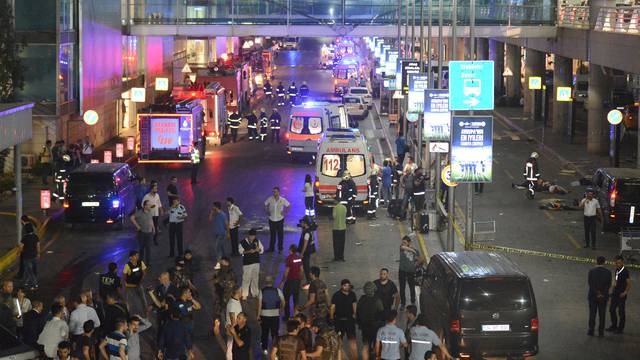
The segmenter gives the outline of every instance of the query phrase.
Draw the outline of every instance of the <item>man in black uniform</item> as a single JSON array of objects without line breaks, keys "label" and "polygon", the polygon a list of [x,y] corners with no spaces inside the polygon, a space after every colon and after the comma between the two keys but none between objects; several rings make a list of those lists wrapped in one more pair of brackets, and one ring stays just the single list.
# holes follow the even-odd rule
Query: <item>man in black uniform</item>
[{"label": "man in black uniform", "polygon": [[246,115],[247,120],[248,136],[249,141],[251,141],[255,139],[257,140],[258,139],[257,128],[258,123],[258,119],[256,115],[256,110],[253,110],[247,117]]},{"label": "man in black uniform", "polygon": [[275,108],[274,107],[272,114],[269,119],[271,128],[271,142],[277,141],[277,143],[280,143],[280,135],[281,121],[281,117],[277,109]]},{"label": "man in black uniform", "polygon": [[417,168],[414,172],[413,197],[415,208],[416,213],[418,213],[424,209],[425,194],[426,188],[426,176],[425,176],[422,168]]},{"label": "man in black uniform", "polygon": [[599,256],[597,259],[597,266],[593,268],[589,271],[588,278],[589,290],[588,294],[589,310],[588,335],[593,337],[594,333],[596,312],[599,316],[598,328],[600,337],[604,336],[605,318],[606,314],[605,311],[609,293],[609,289],[611,288],[611,271],[604,267],[605,257]]},{"label": "man in black uniform", "polygon": [[229,125],[229,127],[231,131],[232,142],[236,144],[238,131],[241,123],[241,118],[237,112],[238,111],[234,109],[232,113],[230,114],[228,119]]},{"label": "man in black uniform", "polygon": [[285,104],[285,90],[284,86],[281,81],[276,89],[277,94],[278,98],[278,102],[277,105],[280,106],[284,106]]},{"label": "man in black uniform", "polygon": [[110,293],[118,293],[121,287],[121,280],[117,273],[118,266],[115,262],[111,262],[108,266],[108,271],[100,275],[99,280],[99,295],[103,302],[106,302],[106,295]]},{"label": "man in black uniform", "polygon": [[295,106],[297,98],[298,90],[294,82],[293,81],[289,87],[288,91],[290,103]]},{"label": "man in black uniform", "polygon": [[616,269],[615,272],[615,282],[611,297],[610,313],[612,325],[606,330],[615,332],[617,334],[622,334],[624,329],[626,317],[625,312],[625,304],[631,285],[630,275],[628,270],[624,267],[624,261],[622,255],[616,255],[615,260]]},{"label": "man in black uniform", "polygon": [[378,177],[375,173],[369,176],[368,183],[368,200],[369,202],[367,210],[367,219],[376,219],[377,201],[379,185],[378,182]]},{"label": "man in black uniform", "polygon": [[303,102],[307,100],[309,96],[309,88],[305,80],[303,83],[300,87],[299,92],[300,99],[302,103]]},{"label": "man in black uniform", "polygon": [[267,79],[263,87],[264,93],[267,98],[270,99],[272,95],[272,86],[269,81]]},{"label": "man in black uniform", "polygon": [[344,204],[347,208],[347,223],[355,223],[356,219],[353,211],[353,207],[357,194],[357,190],[355,182],[352,179],[348,170],[343,170],[343,176],[341,181],[337,187],[337,191],[336,195],[340,202]]},{"label": "man in black uniform", "polygon": [[264,108],[261,108],[261,112],[259,118],[259,125],[260,129],[259,134],[259,141],[264,142],[268,132],[269,121]]}]

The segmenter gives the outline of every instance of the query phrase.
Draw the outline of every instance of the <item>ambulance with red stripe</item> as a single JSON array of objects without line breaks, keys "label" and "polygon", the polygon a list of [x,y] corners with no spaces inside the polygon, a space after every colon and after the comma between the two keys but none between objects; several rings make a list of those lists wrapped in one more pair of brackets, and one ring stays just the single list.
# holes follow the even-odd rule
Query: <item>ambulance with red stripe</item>
[{"label": "ambulance with red stripe", "polygon": [[347,114],[343,105],[326,102],[308,102],[299,107],[294,107],[291,112],[288,131],[285,136],[287,143],[287,153],[291,156],[292,160],[305,155],[314,158],[318,150],[318,145],[325,131],[331,128],[349,128],[349,122]]},{"label": "ambulance with red stripe", "polygon": [[369,164],[370,156],[365,138],[357,129],[329,129],[322,138],[318,149],[316,165],[316,179],[314,188],[316,207],[333,207],[336,203],[336,189],[341,180],[344,171],[348,170],[357,187],[356,207],[368,205],[368,190],[367,181],[370,174]]}]

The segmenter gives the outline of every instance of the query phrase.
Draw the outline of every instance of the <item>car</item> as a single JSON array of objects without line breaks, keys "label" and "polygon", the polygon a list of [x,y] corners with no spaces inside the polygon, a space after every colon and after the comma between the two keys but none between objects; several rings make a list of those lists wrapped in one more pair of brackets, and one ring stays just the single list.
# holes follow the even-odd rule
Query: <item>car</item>
[{"label": "car", "polygon": [[479,251],[464,251],[462,252],[442,252],[432,256],[421,284],[420,302],[423,313],[431,322],[431,328],[438,334],[442,333],[453,358],[467,358],[481,359],[492,357],[525,358],[537,354],[539,350],[538,341],[539,320],[534,292],[529,278],[519,267],[503,254]]},{"label": "car", "polygon": [[354,96],[359,96],[363,98],[364,102],[368,109],[371,109],[373,104],[372,96],[367,87],[350,87],[347,92],[347,95]]},{"label": "car", "polygon": [[603,226],[605,230],[617,230],[623,227],[629,228],[634,227],[640,227],[640,169],[628,168],[600,168],[595,171],[592,180],[594,192],[602,210],[604,219]]},{"label": "car", "polygon": [[122,228],[126,217],[133,213],[136,207],[136,199],[134,183],[135,177],[126,163],[99,163],[95,164],[84,164],[70,172],[63,205],[65,222],[72,226],[77,223],[99,223],[114,224]]},{"label": "car", "polygon": [[0,360],[25,360],[38,359],[40,354],[37,350],[24,343],[13,334],[6,328],[0,324]]},{"label": "car", "polygon": [[364,99],[360,96],[355,96],[343,95],[343,103],[349,117],[354,119],[363,120],[368,117],[368,111],[367,107],[364,102]]},{"label": "car", "polygon": [[298,42],[297,38],[293,37],[289,37],[291,38],[285,38],[282,43],[282,45],[283,49],[290,50],[296,50],[298,46]]}]

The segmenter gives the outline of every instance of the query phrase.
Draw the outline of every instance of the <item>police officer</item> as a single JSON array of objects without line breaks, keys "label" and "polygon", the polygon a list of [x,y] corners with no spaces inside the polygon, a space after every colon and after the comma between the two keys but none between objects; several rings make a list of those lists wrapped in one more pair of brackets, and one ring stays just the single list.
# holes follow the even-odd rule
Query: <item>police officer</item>
[{"label": "police officer", "polygon": [[267,116],[264,108],[261,108],[261,110],[259,118],[259,125],[260,129],[259,134],[259,141],[264,142],[266,137],[268,133],[269,120]]},{"label": "police officer", "polygon": [[198,142],[194,142],[193,145],[191,152],[191,184],[197,184],[197,176],[199,168],[200,160],[200,154],[198,148]]},{"label": "police officer", "polygon": [[368,183],[368,200],[369,202],[367,210],[367,219],[376,219],[377,202],[379,187],[378,177],[375,173],[369,176]]},{"label": "police officer", "polygon": [[306,81],[303,81],[303,84],[300,86],[299,93],[301,101],[301,102],[305,102],[308,99],[309,95],[309,88]]},{"label": "police officer", "polygon": [[274,280],[273,276],[269,275],[265,277],[265,285],[260,292],[257,305],[258,305],[258,317],[261,327],[261,342],[263,354],[268,354],[268,348],[269,334],[271,334],[272,342],[274,342],[278,335],[280,314],[284,307],[284,297],[281,289],[274,287]]},{"label": "police officer", "polygon": [[275,107],[269,119],[271,130],[271,142],[277,141],[277,143],[280,143],[280,135],[281,121],[281,117],[277,109]]},{"label": "police officer", "polygon": [[295,320],[287,320],[286,327],[287,334],[278,337],[272,346],[271,359],[288,360],[298,360],[302,358],[306,359],[306,354],[303,341],[298,336],[299,322]]},{"label": "police officer", "polygon": [[238,113],[236,109],[234,109],[231,114],[230,114],[228,119],[229,127],[231,131],[232,141],[234,143],[236,143],[237,139],[238,130],[241,124],[241,118]]},{"label": "police officer", "polygon": [[355,182],[352,179],[348,170],[344,170],[342,179],[337,187],[337,191],[336,195],[340,202],[344,204],[347,208],[347,223],[355,223],[356,219],[353,212],[353,207],[357,194],[357,190]]},{"label": "police officer", "polygon": [[269,81],[270,80],[266,80],[266,81],[263,87],[264,93],[266,97],[270,99],[272,95],[272,86]]},{"label": "police officer", "polygon": [[292,82],[288,89],[289,99],[291,104],[294,105],[296,104],[296,100],[298,92],[298,88],[296,87],[295,82]]},{"label": "police officer", "polygon": [[419,212],[423,210],[425,197],[426,185],[426,177],[423,173],[423,168],[417,168],[414,172],[414,178],[413,197],[415,204],[415,211]]},{"label": "police officer", "polygon": [[99,295],[103,302],[106,302],[106,295],[110,293],[114,294],[120,290],[121,286],[121,280],[117,273],[117,263],[111,262],[108,266],[108,271],[100,275],[99,282]]},{"label": "police officer", "polygon": [[276,89],[278,100],[277,105],[280,106],[284,106],[285,104],[285,89],[283,84],[280,81]]},{"label": "police officer", "polygon": [[257,129],[258,123],[258,119],[256,115],[256,110],[253,110],[247,117],[248,138],[250,142],[251,141],[255,139],[257,140],[258,138]]}]

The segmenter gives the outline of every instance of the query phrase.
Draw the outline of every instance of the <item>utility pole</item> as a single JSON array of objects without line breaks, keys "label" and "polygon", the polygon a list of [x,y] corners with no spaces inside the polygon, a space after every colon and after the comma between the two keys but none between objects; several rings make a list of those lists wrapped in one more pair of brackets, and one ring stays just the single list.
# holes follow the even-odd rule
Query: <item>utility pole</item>
[{"label": "utility pole", "polygon": [[[402,5],[402,0],[398,0],[397,13],[397,21],[398,19],[397,28],[397,48],[400,54],[401,48],[400,50],[401,38],[401,31],[402,15],[401,11]],[[400,57],[401,59],[401,55],[399,55]]]},{"label": "utility pole", "polygon": [[439,0],[439,7],[438,14],[439,18],[438,29],[438,89],[442,89],[442,70],[444,53],[443,50],[443,0]]},{"label": "utility pole", "polygon": [[[465,230],[465,250],[469,251],[473,249],[473,188],[474,184],[468,182],[467,186],[466,219]],[[469,55],[470,60],[475,61],[476,48],[475,39],[475,0],[470,0],[470,57]],[[470,115],[474,114],[473,110],[471,110]]]},{"label": "utility pole", "polygon": [[[449,217],[447,243],[448,247],[447,251],[454,251],[455,245],[455,236],[453,223],[455,218],[455,187],[449,187],[448,196],[448,213]],[[451,41],[452,39],[451,54],[450,60],[456,60],[457,48],[457,0],[452,0]],[[449,165],[451,165],[451,147],[450,145],[449,154]],[[455,112],[452,111],[451,113],[452,118]],[[450,125],[452,121],[451,117]]]},{"label": "utility pole", "polygon": [[415,51],[414,52],[415,44],[415,35],[416,19],[415,4],[415,0],[413,0],[411,4],[412,4],[412,22],[411,35],[410,54],[411,54],[410,58],[414,59],[414,55]]}]

